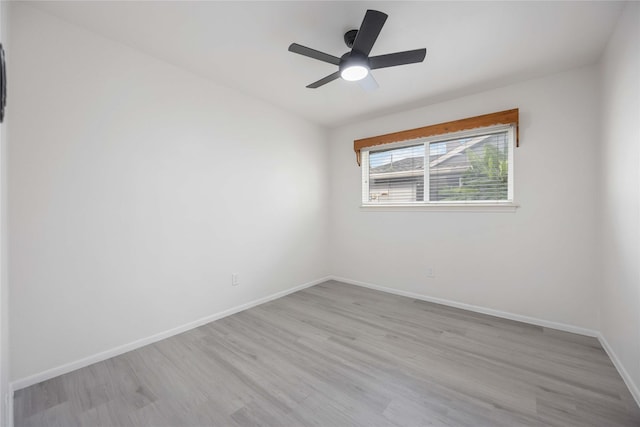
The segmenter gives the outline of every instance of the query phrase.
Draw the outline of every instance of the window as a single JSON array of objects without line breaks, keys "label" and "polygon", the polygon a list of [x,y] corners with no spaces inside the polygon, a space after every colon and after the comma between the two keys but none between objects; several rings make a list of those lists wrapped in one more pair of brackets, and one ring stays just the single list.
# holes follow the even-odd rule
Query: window
[{"label": "window", "polygon": [[513,154],[515,125],[499,125],[396,143],[391,143],[362,148],[360,153],[362,168],[362,204],[367,205],[485,204],[508,203],[513,202]]}]

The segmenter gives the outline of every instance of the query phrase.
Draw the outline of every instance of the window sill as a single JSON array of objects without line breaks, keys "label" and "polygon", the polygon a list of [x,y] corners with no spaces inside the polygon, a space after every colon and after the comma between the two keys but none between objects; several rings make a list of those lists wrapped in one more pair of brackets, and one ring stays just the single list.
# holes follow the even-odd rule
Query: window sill
[{"label": "window sill", "polygon": [[399,204],[393,205],[389,204],[369,205],[360,205],[361,210],[366,211],[427,211],[450,212],[515,212],[520,205],[513,203],[431,203],[429,204]]}]

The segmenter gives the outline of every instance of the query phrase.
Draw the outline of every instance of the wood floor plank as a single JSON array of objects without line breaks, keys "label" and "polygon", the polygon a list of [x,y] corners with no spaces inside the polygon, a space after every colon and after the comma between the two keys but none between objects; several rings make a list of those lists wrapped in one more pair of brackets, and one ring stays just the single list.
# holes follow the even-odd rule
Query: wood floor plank
[{"label": "wood floor plank", "polygon": [[329,281],[211,323],[179,335],[16,392],[14,401],[15,426],[66,426],[348,426],[640,426],[640,411],[616,370],[596,339]]}]

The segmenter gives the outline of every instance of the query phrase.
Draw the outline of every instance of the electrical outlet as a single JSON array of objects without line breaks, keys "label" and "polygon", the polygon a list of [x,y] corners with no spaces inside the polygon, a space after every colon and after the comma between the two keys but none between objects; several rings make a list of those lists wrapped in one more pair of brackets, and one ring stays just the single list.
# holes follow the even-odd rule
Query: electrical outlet
[{"label": "electrical outlet", "polygon": [[238,273],[233,273],[231,282],[232,286],[238,286],[239,284],[239,277]]},{"label": "electrical outlet", "polygon": [[426,277],[430,278],[434,278],[434,271],[432,267],[428,267],[427,269],[426,267]]}]

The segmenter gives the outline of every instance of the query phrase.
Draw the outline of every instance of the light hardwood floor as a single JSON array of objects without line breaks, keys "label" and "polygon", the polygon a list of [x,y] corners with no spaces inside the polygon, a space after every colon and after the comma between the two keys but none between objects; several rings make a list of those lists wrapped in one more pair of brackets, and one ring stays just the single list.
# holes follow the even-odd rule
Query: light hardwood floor
[{"label": "light hardwood floor", "polygon": [[326,282],[140,349],[18,391],[15,397],[15,426],[35,426],[317,426],[640,426],[640,411],[608,357],[596,339],[488,316],[335,282]]}]

